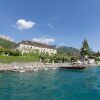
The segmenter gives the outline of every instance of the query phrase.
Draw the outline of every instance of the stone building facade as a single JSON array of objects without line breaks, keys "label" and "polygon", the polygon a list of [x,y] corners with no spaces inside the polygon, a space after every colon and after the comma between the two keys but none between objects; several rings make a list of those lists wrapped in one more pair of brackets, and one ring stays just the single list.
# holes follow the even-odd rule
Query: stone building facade
[{"label": "stone building facade", "polygon": [[52,54],[56,54],[57,53],[57,49],[56,51],[55,46],[44,44],[30,41],[23,41],[19,43],[16,49],[17,49],[23,53],[21,54],[25,53],[29,53],[34,52],[37,50],[40,52],[38,53],[43,53],[41,52],[47,53],[51,55]]}]

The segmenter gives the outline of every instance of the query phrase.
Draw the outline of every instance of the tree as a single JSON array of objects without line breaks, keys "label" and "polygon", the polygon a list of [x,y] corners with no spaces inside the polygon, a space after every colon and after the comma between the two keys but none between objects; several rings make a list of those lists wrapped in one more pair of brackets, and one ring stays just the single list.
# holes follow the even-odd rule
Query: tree
[{"label": "tree", "polygon": [[45,56],[45,52],[42,52],[39,57],[44,64],[46,57]]},{"label": "tree", "polygon": [[78,61],[78,57],[76,56],[72,56],[71,58],[71,62],[77,62]]},{"label": "tree", "polygon": [[9,50],[8,48],[7,53],[9,56],[21,56],[21,52],[18,50],[13,51],[15,50]]},{"label": "tree", "polygon": [[80,52],[81,56],[86,57],[84,56],[89,56],[90,54],[90,49],[88,43],[86,39],[85,38],[82,44],[82,47]]}]

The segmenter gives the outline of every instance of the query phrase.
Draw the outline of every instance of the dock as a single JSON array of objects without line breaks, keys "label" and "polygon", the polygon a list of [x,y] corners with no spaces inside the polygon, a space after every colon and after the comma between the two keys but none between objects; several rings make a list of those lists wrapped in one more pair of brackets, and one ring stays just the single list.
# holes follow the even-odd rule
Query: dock
[{"label": "dock", "polygon": [[67,63],[63,64],[64,63],[60,64],[59,68],[66,69],[85,69],[86,67],[86,65],[80,64],[69,64]]}]

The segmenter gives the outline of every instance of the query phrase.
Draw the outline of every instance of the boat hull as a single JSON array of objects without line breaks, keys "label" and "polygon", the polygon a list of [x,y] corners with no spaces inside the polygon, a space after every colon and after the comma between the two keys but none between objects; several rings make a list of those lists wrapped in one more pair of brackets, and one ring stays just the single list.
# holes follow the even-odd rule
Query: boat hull
[{"label": "boat hull", "polygon": [[87,67],[83,66],[64,66],[66,67],[61,67],[59,68],[66,69],[85,69]]}]

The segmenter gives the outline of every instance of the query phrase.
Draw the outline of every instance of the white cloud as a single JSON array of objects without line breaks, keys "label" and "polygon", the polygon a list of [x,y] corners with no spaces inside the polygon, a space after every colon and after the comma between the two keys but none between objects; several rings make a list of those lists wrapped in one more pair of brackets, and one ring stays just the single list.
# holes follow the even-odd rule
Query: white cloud
[{"label": "white cloud", "polygon": [[55,39],[53,38],[33,38],[32,41],[41,43],[45,43],[49,44],[50,43],[54,43],[55,41]]},{"label": "white cloud", "polygon": [[14,41],[13,38],[10,37],[6,35],[0,34],[0,38],[10,41]]},{"label": "white cloud", "polygon": [[55,30],[55,27],[49,23],[48,25],[49,27],[50,28],[54,30]]},{"label": "white cloud", "polygon": [[25,29],[29,29],[33,27],[35,24],[35,22],[29,21],[27,21],[23,19],[19,19],[16,24],[18,29],[21,30]]}]

